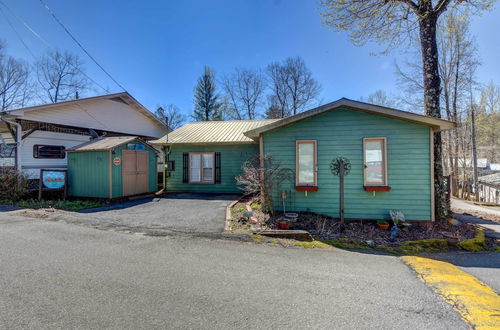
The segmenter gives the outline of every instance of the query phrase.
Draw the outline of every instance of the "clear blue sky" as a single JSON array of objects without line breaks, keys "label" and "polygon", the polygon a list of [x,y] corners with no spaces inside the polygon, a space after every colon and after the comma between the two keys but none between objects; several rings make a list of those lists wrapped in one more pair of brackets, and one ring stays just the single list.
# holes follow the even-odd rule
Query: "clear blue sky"
[{"label": "clear blue sky", "polygon": [[[321,97],[324,103],[343,97],[358,99],[382,88],[393,95],[398,93],[394,71],[394,60],[402,61],[403,55],[398,52],[385,56],[374,56],[369,54],[382,50],[373,45],[358,47],[352,45],[345,34],[333,33],[320,23],[319,0],[271,0],[151,1],[45,0],[50,7],[89,51],[130,93],[152,111],[157,103],[172,103],[177,105],[187,114],[191,114],[193,89],[204,65],[212,66],[218,76],[229,72],[235,67],[264,67],[270,62],[284,59],[289,56],[301,56],[323,87]],[[37,0],[2,0],[52,45],[78,54],[85,60],[88,74],[112,92],[121,90],[80,51]],[[485,83],[491,79],[500,84],[500,67],[498,59],[500,52],[500,5],[493,10],[473,19],[472,30],[477,39],[482,65],[478,73],[479,80]],[[11,55],[31,60],[30,55],[2,16],[0,15],[0,38],[6,42]],[[43,52],[46,46],[37,39],[7,11],[10,20],[35,54]]]}]

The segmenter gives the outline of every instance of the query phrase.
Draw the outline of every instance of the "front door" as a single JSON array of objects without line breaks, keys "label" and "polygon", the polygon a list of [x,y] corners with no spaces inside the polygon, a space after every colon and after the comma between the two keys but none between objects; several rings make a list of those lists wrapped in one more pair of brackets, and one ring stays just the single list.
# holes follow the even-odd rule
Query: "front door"
[{"label": "front door", "polygon": [[148,192],[148,160],[149,156],[147,151],[123,150],[122,153],[122,175],[123,195],[126,196],[139,194]]}]

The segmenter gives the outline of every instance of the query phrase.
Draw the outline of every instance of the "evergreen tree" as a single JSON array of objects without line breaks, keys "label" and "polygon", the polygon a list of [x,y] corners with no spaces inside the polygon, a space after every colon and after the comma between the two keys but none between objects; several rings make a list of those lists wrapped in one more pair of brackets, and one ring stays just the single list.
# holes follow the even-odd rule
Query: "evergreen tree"
[{"label": "evergreen tree", "polygon": [[194,107],[193,118],[198,121],[222,120],[221,109],[222,105],[219,101],[219,96],[216,90],[216,84],[213,70],[209,67],[205,65],[204,72],[200,77],[194,91]]}]

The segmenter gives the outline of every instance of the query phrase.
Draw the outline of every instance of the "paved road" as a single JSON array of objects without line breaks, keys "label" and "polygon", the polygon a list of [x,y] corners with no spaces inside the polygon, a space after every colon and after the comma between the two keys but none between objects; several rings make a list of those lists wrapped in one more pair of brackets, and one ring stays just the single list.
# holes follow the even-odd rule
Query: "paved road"
[{"label": "paved road", "polygon": [[116,203],[106,207],[79,212],[66,212],[57,210],[53,212],[20,210],[13,213],[24,214],[29,213],[30,216],[39,217],[79,224],[123,231],[146,232],[154,231],[158,232],[211,233],[220,233],[224,231],[226,206],[232,201],[240,197],[236,195],[194,194],[182,193],[184,194],[168,194],[161,197],[148,198],[120,203]]},{"label": "paved road", "polygon": [[249,243],[177,236],[160,238],[98,230],[56,222],[10,216],[0,213],[0,328],[8,329],[29,328],[39,329],[96,328],[133,329],[139,328],[278,329],[361,329],[467,329],[465,325],[451,307],[424,285],[407,266],[396,257],[349,252],[335,249],[323,250],[309,250],[260,245]]},{"label": "paved road", "polygon": [[[459,213],[454,213],[454,217],[455,217],[461,221],[477,224],[483,227],[485,231],[486,236],[491,238],[500,239],[500,223],[498,220],[498,216],[500,216],[500,211],[496,209],[484,207],[458,199],[452,198],[451,202],[451,206],[454,211]],[[463,214],[462,212],[466,213],[471,211],[472,213],[479,212],[486,219],[480,218],[474,215]],[[487,219],[489,215],[491,215],[497,220],[493,221]]]},{"label": "paved road", "polygon": [[460,199],[452,198],[451,201],[451,208],[455,210],[461,210],[466,211],[470,210],[487,214],[491,214],[496,216],[500,216],[500,208],[485,207],[461,200]]},{"label": "paved road", "polygon": [[442,253],[429,255],[429,257],[449,262],[457,266],[466,272],[474,276],[492,288],[498,293],[500,293],[500,253],[479,253],[457,252],[451,253]]}]

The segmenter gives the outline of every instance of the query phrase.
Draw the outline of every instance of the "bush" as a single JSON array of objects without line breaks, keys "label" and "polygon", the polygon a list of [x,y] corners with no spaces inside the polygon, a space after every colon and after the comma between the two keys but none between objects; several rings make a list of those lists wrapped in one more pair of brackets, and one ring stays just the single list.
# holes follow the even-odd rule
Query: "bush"
[{"label": "bush", "polygon": [[24,175],[12,169],[0,169],[0,200],[6,200],[17,201],[19,200],[28,194],[28,178]]}]

